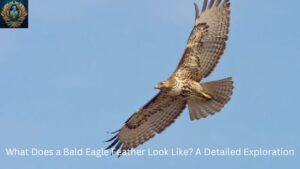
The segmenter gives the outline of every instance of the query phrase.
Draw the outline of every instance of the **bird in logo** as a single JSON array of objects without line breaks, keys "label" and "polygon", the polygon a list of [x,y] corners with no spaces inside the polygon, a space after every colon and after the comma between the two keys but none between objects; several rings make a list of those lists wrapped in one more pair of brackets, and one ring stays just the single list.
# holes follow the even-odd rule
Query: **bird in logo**
[{"label": "bird in logo", "polygon": [[12,20],[16,20],[19,16],[19,12],[16,5],[14,3],[11,7],[11,8],[9,12],[9,16]]},{"label": "bird in logo", "polygon": [[187,42],[184,52],[177,67],[171,76],[166,80],[158,83],[155,88],[160,90],[154,97],[131,116],[125,123],[122,128],[114,132],[114,136],[106,142],[112,142],[106,149],[112,149],[113,153],[119,152],[121,153],[137,147],[156,135],[162,132],[175,121],[178,116],[182,113],[187,105],[189,114],[191,120],[197,120],[219,112],[228,102],[233,92],[233,82],[231,77],[220,80],[200,83],[202,79],[207,77],[213,71],[224,52],[229,31],[230,11],[230,0],[203,0],[203,6],[201,12],[195,2],[195,23]]}]

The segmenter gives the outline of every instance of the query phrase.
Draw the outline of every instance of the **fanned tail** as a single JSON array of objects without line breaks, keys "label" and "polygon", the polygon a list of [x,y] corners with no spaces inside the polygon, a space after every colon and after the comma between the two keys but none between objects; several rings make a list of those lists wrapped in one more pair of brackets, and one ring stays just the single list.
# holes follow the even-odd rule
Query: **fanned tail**
[{"label": "fanned tail", "polygon": [[212,98],[213,99],[207,99],[207,100],[195,98],[188,99],[187,103],[189,109],[190,119],[193,120],[207,117],[208,115],[212,115],[221,110],[230,99],[231,96],[233,92],[233,82],[231,76],[230,78],[226,78],[221,80],[209,82],[201,84],[204,89],[205,92],[209,94]]}]

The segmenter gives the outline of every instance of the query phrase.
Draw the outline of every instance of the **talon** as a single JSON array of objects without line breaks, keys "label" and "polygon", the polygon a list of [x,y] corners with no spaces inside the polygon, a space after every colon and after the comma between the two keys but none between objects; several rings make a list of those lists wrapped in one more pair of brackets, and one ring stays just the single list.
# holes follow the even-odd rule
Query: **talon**
[{"label": "talon", "polygon": [[204,92],[201,92],[201,93],[204,97],[205,98],[209,100],[213,99],[212,98],[212,96]]}]

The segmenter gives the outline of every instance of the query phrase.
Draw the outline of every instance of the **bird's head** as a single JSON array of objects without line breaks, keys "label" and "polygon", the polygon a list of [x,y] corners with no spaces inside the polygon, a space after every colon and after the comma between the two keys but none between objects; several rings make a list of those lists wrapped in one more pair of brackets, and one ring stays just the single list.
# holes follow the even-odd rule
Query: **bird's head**
[{"label": "bird's head", "polygon": [[158,83],[155,85],[155,89],[164,90],[170,90],[172,87],[171,83],[167,80],[168,81],[163,81]]}]

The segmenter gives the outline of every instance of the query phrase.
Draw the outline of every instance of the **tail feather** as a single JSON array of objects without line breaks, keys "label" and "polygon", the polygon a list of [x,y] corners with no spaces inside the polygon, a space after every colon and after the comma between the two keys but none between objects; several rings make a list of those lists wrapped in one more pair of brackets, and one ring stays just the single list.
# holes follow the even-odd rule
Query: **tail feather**
[{"label": "tail feather", "polygon": [[191,121],[192,120],[203,118],[206,118],[207,116],[215,114],[215,113],[220,111],[230,99],[231,96],[233,92],[233,83],[232,78],[226,78],[221,80],[204,83],[202,85],[205,91],[211,96],[212,96],[212,99],[208,100],[204,100],[200,98],[191,98],[187,100],[189,111]]}]

